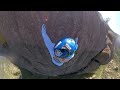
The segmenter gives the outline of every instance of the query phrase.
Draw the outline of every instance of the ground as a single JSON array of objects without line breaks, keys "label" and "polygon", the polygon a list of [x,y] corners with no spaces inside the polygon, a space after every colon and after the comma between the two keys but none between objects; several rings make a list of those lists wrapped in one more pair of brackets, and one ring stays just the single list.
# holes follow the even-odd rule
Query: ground
[{"label": "ground", "polygon": [[102,78],[103,78],[107,79],[105,78],[110,79],[120,79],[120,50],[116,52],[112,61],[107,65],[106,64],[106,68],[104,69]]}]

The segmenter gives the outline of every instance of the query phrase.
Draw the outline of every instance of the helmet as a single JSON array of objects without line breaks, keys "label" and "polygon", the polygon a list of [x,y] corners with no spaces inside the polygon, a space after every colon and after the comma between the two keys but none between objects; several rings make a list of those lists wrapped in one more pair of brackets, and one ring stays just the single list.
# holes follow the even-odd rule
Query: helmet
[{"label": "helmet", "polygon": [[59,39],[58,44],[57,42],[54,48],[54,50],[55,56],[56,56],[60,58],[67,58],[72,55],[74,54],[78,47],[78,46],[74,39],[70,38],[64,38],[60,40]]}]

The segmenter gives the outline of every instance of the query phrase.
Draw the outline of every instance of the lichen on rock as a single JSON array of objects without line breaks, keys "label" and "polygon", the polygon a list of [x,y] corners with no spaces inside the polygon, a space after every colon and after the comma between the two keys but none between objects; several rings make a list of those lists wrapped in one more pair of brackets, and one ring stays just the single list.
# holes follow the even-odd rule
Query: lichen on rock
[{"label": "lichen on rock", "polygon": [[21,72],[19,68],[8,60],[8,58],[1,56],[0,57],[0,79],[17,79],[21,78]]}]

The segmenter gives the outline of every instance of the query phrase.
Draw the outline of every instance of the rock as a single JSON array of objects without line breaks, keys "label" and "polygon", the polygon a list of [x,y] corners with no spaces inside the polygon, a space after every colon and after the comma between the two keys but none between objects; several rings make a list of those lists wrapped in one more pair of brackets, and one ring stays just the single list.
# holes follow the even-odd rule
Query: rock
[{"label": "rock", "polygon": [[21,72],[19,68],[12,63],[6,58],[2,56],[0,56],[0,79],[20,79],[21,77]]},{"label": "rock", "polygon": [[[18,11],[20,12],[14,11],[1,11],[0,14],[0,31],[6,39],[7,42],[9,47],[9,53],[11,53],[15,54],[16,58],[15,64],[30,71],[30,72],[44,75],[53,76],[69,74],[79,72],[79,74],[90,72],[98,68],[100,64],[99,64],[92,59],[97,55],[105,48],[106,48],[106,44],[107,42],[106,37],[108,34],[108,30],[110,29],[101,17],[100,13],[96,11],[52,11],[47,12],[29,11]],[[47,28],[47,32],[52,41],[52,42],[56,43],[58,40],[64,37],[69,37],[74,38],[78,37],[78,44],[79,46],[74,58],[70,61],[64,64],[63,66],[59,67],[56,66],[52,63],[50,55],[46,47],[41,34],[41,27],[43,23],[45,23]],[[110,56],[109,60],[106,60],[106,58],[101,59],[104,61],[109,61],[106,64],[111,60],[113,52]],[[47,22],[44,22],[43,17],[47,17]],[[85,67],[89,67],[90,68],[85,68]]]}]

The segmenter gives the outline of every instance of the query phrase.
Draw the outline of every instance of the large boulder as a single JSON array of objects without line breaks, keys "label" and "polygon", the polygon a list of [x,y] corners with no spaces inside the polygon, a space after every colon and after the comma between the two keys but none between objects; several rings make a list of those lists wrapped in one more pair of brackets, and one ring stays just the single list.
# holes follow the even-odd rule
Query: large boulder
[{"label": "large boulder", "polygon": [[[107,42],[108,30],[110,29],[104,21],[102,17],[99,12],[95,11],[45,11],[47,12],[40,11],[42,12],[34,11],[1,11],[0,14],[0,31],[6,39],[7,43],[8,43],[9,47],[7,54],[7,55],[12,53],[13,56],[15,56],[15,60],[13,63],[32,72],[33,73],[52,76],[69,74],[72,73],[79,72],[79,74],[83,73],[90,72],[98,68],[101,64],[100,62],[96,62],[93,58],[103,51],[106,47],[107,46]],[[78,43],[79,47],[76,53],[74,58],[60,67],[55,66],[52,62],[51,59],[50,55],[46,47],[41,34],[41,27],[44,22],[43,18],[44,16],[48,17],[48,21],[46,22],[45,23],[47,28],[47,32],[53,43],[54,42],[55,43],[60,39],[64,37],[69,37],[74,38],[78,37]],[[111,59],[112,58],[102,58],[103,61],[102,64],[107,60],[107,64]],[[113,49],[109,48],[110,49],[113,51]],[[85,68],[87,67],[88,69]]]}]

